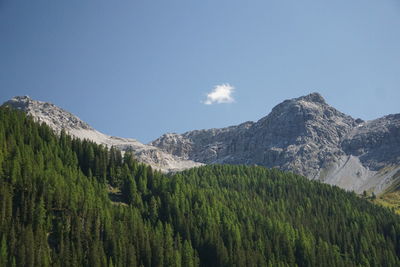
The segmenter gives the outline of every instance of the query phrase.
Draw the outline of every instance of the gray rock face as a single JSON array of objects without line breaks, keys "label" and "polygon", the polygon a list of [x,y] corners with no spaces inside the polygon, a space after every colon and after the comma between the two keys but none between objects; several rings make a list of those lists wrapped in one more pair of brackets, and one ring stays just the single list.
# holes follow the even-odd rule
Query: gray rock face
[{"label": "gray rock face", "polygon": [[62,129],[74,137],[81,139],[87,139],[102,145],[109,147],[113,146],[123,151],[132,151],[139,161],[150,165],[154,168],[166,172],[174,172],[197,166],[204,164],[185,159],[164,152],[155,146],[145,145],[134,139],[109,136],[102,133],[96,130],[84,122],[74,115],[52,104],[31,99],[27,96],[17,96],[3,104],[25,112],[39,122],[44,122],[53,129],[56,133],[60,133]]},{"label": "gray rock face", "polygon": [[358,156],[363,164],[371,169],[376,171],[388,165],[392,165],[399,164],[400,160],[400,114],[393,115],[389,115],[372,121],[362,123],[355,127],[346,138],[342,141],[342,148],[346,153]]},{"label": "gray rock face", "polygon": [[43,122],[50,126],[52,129],[59,133],[63,129],[68,130],[73,129],[77,129],[94,130],[94,129],[74,115],[69,112],[62,109],[50,103],[38,101],[32,99],[28,96],[16,96],[10,100],[4,103],[4,104],[23,111],[32,116],[40,122]]},{"label": "gray rock face", "polygon": [[[287,170],[304,175],[310,178],[338,185],[346,189],[358,191],[365,188],[365,184],[371,184],[371,179],[377,179],[377,174],[387,185],[390,177],[382,176],[379,172],[384,166],[400,165],[400,114],[387,116],[373,121],[367,122],[353,118],[340,112],[326,103],[322,96],[317,93],[313,93],[309,95],[285,101],[273,108],[270,114],[256,122],[247,122],[240,125],[219,129],[192,131],[181,134],[165,134],[150,144],[176,156],[204,163],[254,164]],[[386,187],[374,182],[374,187],[367,190],[382,191]]]}]

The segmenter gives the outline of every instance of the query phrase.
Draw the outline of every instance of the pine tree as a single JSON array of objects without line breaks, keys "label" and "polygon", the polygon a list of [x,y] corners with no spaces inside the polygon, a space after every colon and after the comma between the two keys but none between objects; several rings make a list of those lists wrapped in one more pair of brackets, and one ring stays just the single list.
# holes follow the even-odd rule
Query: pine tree
[{"label": "pine tree", "polygon": [[4,235],[1,240],[0,251],[0,266],[7,266],[8,259],[8,255],[7,248],[6,239]]}]

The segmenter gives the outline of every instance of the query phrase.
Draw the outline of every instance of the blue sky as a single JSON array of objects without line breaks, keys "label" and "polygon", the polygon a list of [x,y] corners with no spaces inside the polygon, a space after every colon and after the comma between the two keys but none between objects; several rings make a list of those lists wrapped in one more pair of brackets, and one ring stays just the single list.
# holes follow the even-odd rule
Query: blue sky
[{"label": "blue sky", "polygon": [[[0,0],[0,102],[5,101],[15,95],[28,95],[33,98],[54,103],[70,111],[101,131],[112,135],[136,138],[143,142],[151,141],[166,132],[183,132],[187,130],[227,126],[262,118],[279,102],[316,91],[321,93],[329,104],[354,117],[372,119],[391,113],[399,113],[400,86],[400,1],[396,0],[278,1],[192,0],[146,1],[130,0],[109,1],[93,0],[43,1]],[[231,94],[225,95],[224,101],[212,100],[206,96],[223,84]]]}]

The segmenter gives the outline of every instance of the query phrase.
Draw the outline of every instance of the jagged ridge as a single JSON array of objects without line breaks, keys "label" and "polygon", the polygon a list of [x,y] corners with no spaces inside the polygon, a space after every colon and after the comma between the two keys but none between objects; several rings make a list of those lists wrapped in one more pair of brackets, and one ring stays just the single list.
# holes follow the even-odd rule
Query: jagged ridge
[{"label": "jagged ridge", "polygon": [[[332,184],[338,185],[345,189],[358,191],[369,190],[380,192],[392,183],[391,178],[399,169],[400,157],[400,115],[391,115],[369,122],[365,122],[360,119],[355,119],[329,106],[321,95],[317,93],[313,93],[306,96],[288,100],[274,107],[270,114],[256,122],[247,122],[243,124],[226,128],[185,132],[184,134],[166,134],[150,143],[169,153],[185,158],[205,163],[255,164],[270,167],[274,167],[291,171]],[[390,167],[391,171],[383,170],[383,167]]]}]

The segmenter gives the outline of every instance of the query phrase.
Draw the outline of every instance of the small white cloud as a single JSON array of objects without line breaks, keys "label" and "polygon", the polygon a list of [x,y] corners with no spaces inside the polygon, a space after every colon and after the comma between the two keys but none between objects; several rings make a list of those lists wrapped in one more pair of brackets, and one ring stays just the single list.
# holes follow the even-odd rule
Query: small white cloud
[{"label": "small white cloud", "polygon": [[232,95],[233,92],[235,88],[229,84],[225,83],[227,84],[216,85],[212,91],[213,92],[211,92],[207,94],[207,98],[203,103],[207,105],[215,104],[215,103],[219,104],[224,103],[231,103],[235,101]]}]

